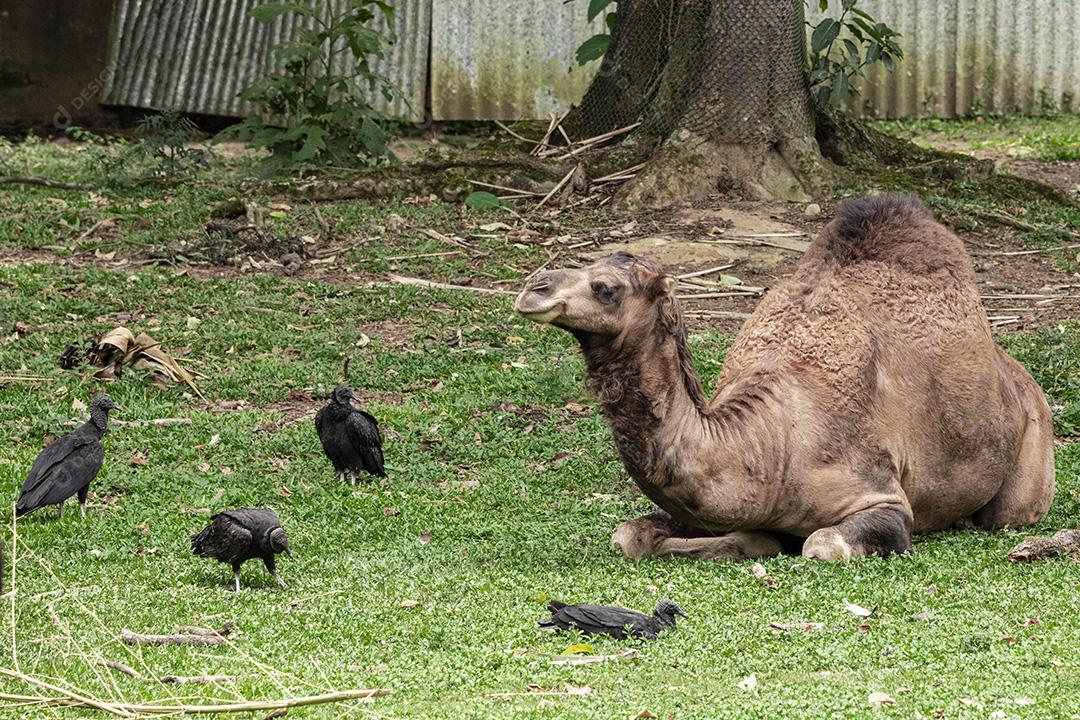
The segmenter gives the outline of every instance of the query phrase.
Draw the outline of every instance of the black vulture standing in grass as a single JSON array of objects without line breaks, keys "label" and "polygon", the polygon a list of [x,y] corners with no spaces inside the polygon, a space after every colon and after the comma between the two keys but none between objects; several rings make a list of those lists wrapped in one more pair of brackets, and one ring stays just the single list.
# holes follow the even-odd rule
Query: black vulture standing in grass
[{"label": "black vulture standing in grass", "polygon": [[63,513],[63,503],[77,493],[81,514],[85,518],[85,508],[89,485],[102,467],[104,454],[101,438],[107,426],[109,411],[120,407],[106,396],[102,395],[93,400],[90,410],[90,420],[68,435],[54,441],[38,455],[23,485],[16,507],[16,516],[20,517],[47,505],[58,505],[61,517]]},{"label": "black vulture standing in grass", "polygon": [[584,604],[569,605],[552,599],[547,606],[552,618],[538,621],[542,630],[565,630],[576,628],[585,633],[610,635],[618,639],[625,639],[630,636],[654,640],[663,629],[676,627],[676,616],[688,617],[679,605],[669,600],[662,600],[657,604],[652,617],[625,608]]},{"label": "black vulture standing in grass", "polygon": [[264,509],[235,509],[213,515],[211,524],[191,538],[192,552],[200,557],[213,558],[233,566],[235,591],[240,591],[240,569],[245,560],[261,558],[277,585],[285,586],[276,573],[275,555],[282,552],[292,556],[284,530],[278,517],[273,511]]},{"label": "black vulture standing in grass", "polygon": [[339,385],[333,391],[330,402],[315,415],[315,425],[326,455],[332,463],[339,477],[343,482],[345,473],[349,471],[353,484],[361,470],[385,478],[380,433],[376,419],[368,413],[355,409],[349,402],[357,397],[347,385]]}]

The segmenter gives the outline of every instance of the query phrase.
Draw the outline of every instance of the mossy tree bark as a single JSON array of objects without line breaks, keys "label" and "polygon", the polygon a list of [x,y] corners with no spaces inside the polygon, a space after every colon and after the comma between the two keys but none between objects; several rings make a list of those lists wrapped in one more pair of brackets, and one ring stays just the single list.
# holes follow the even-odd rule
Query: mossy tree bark
[{"label": "mossy tree bark", "polygon": [[626,165],[646,161],[646,166],[620,190],[619,203],[626,209],[661,206],[700,199],[720,188],[756,198],[804,199],[827,186],[829,171],[815,140],[814,107],[803,71],[804,45],[803,0],[620,0],[611,43],[597,76],[583,100],[566,120],[567,131],[582,139],[641,121],[641,125],[628,135],[616,153]]}]

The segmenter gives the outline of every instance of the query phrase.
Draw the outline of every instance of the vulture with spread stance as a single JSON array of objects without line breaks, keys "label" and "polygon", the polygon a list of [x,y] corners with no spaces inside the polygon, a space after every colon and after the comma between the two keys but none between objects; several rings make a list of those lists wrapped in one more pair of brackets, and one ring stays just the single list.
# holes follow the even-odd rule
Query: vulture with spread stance
[{"label": "vulture with spread stance", "polygon": [[583,604],[568,605],[552,599],[547,606],[552,618],[539,621],[540,628],[544,630],[567,630],[574,627],[587,634],[606,634],[619,639],[625,639],[629,636],[654,640],[660,632],[676,625],[676,616],[688,617],[679,605],[669,600],[660,600],[651,617],[635,611],[618,607]]},{"label": "vulture with spread stance", "polygon": [[20,496],[16,505],[16,516],[22,516],[47,505],[57,505],[62,518],[64,501],[77,494],[81,514],[85,518],[85,507],[89,486],[102,467],[104,455],[101,439],[108,422],[108,412],[120,407],[106,396],[102,395],[93,400],[90,411],[90,420],[68,435],[54,441],[39,454],[23,484]]},{"label": "vulture with spread stance", "polygon": [[211,524],[191,538],[192,553],[200,557],[212,558],[232,565],[234,573],[234,589],[240,592],[240,569],[243,563],[250,559],[262,559],[267,569],[279,586],[285,585],[276,572],[275,555],[282,552],[292,556],[284,530],[278,517],[273,511],[264,509],[235,509],[213,515]]},{"label": "vulture with spread stance", "polygon": [[385,478],[380,433],[376,419],[368,413],[355,409],[350,403],[357,398],[349,386],[339,385],[333,391],[330,402],[315,415],[315,425],[326,455],[332,463],[339,477],[343,482],[346,471],[350,473],[353,485],[361,470]]}]

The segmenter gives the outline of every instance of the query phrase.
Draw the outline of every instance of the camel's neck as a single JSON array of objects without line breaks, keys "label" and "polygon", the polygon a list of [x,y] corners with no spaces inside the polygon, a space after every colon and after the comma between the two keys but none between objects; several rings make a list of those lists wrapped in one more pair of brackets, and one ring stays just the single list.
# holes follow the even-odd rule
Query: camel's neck
[{"label": "camel's neck", "polygon": [[663,469],[656,466],[656,449],[652,445],[676,427],[690,429],[708,424],[709,412],[706,399],[693,365],[681,317],[675,327],[651,333],[643,343],[630,343],[617,340],[599,342],[589,336],[579,336],[590,378],[602,404],[605,416],[610,424],[623,461],[633,478],[641,484]]},{"label": "camel's neck", "polygon": [[[699,493],[713,492],[716,483],[725,483],[730,490],[743,482],[753,482],[757,475],[775,473],[769,458],[777,456],[772,445],[783,430],[769,430],[773,394],[767,386],[753,385],[730,394],[731,398],[714,406],[707,401],[692,362],[682,318],[669,331],[652,333],[644,343],[632,346],[617,342],[597,342],[579,335],[591,380],[600,398],[622,460],[631,477],[655,503],[684,520],[695,515],[693,505],[700,500]],[[717,519],[718,526],[734,517]],[[735,515],[744,511],[731,509]]]}]

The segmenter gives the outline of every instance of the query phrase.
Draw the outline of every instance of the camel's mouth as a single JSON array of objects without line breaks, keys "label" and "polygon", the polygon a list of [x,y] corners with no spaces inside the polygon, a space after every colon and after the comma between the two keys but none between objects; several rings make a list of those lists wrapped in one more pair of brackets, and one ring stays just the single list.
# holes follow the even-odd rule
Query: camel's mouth
[{"label": "camel's mouth", "polygon": [[543,297],[536,297],[528,291],[523,291],[516,300],[514,307],[515,311],[533,322],[544,324],[549,324],[562,315],[565,309],[564,301]]},{"label": "camel's mouth", "polygon": [[553,284],[544,276],[540,276],[528,284],[517,297],[514,304],[515,311],[532,321],[539,323],[549,324],[565,312],[566,306],[565,300],[552,296]]}]

